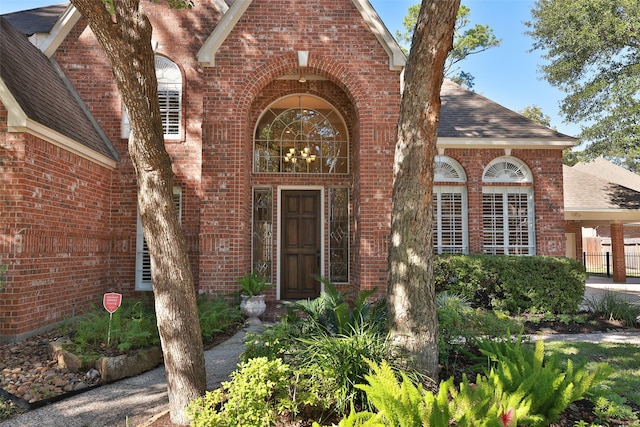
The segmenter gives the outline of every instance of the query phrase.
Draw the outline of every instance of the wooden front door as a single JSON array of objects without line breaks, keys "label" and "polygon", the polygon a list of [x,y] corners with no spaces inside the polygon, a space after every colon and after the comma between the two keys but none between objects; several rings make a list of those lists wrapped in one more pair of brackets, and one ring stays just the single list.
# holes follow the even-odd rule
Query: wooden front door
[{"label": "wooden front door", "polygon": [[320,191],[300,190],[282,191],[282,213],[281,260],[281,299],[299,299],[314,298],[320,295],[320,282],[313,277],[320,275],[321,250]]}]

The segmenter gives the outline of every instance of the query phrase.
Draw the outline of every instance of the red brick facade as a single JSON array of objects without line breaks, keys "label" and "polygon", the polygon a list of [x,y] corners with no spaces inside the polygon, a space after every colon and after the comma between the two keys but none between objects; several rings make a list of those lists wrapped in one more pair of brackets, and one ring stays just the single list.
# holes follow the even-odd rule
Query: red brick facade
[{"label": "red brick facade", "polygon": [[[157,53],[174,61],[183,72],[183,135],[166,143],[172,159],[177,184],[182,188],[182,220],[199,292],[226,293],[237,290],[236,278],[251,270],[252,188],[268,186],[274,190],[274,223],[278,222],[278,189],[284,187],[324,189],[323,212],[328,212],[327,188],[344,185],[350,189],[350,285],[362,289],[377,287],[382,294],[386,284],[394,148],[400,100],[400,70],[391,69],[389,56],[351,0],[254,1],[216,52],[214,66],[201,66],[196,55],[219,19],[218,11],[203,3],[191,11],[171,11],[161,4],[145,3],[153,23]],[[103,292],[114,291],[135,296],[136,226],[136,191],[134,173],[121,134],[122,106],[107,62],[82,18],[53,55],[121,156],[113,171],[23,133],[6,133],[6,110],[0,105],[0,211],[1,263],[8,265],[6,290],[0,296],[0,337],[14,338],[70,317],[75,306],[76,314],[99,302]],[[349,174],[305,174],[253,173],[253,132],[262,112],[277,99],[294,94],[310,94],[328,101],[342,116],[349,131]],[[511,155],[525,162],[533,174],[536,250],[538,255],[565,256],[561,149],[539,149],[512,149]],[[467,176],[470,252],[482,252],[482,174],[489,161],[506,154],[504,149],[446,148],[444,154],[460,162]],[[323,272],[328,269],[328,228],[324,221]],[[309,51],[308,66],[299,67],[296,51]],[[274,252],[277,256],[278,228],[274,227]],[[314,76],[303,83],[290,76]],[[271,281],[277,282],[277,264]],[[269,296],[276,298],[277,287]]]}]

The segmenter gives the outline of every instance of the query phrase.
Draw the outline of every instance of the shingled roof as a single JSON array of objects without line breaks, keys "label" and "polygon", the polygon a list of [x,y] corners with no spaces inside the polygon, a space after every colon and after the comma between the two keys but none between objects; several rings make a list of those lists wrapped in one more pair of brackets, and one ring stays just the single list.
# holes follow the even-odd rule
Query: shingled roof
[{"label": "shingled roof", "polygon": [[4,18],[0,17],[0,78],[8,90],[8,94],[3,95],[3,102],[9,111],[9,127],[19,131],[26,131],[31,120],[57,133],[112,160],[117,161],[118,156],[113,146],[100,129],[69,82],[64,77],[63,73],[57,69],[57,65],[46,57],[40,50],[31,44],[25,35],[11,25]]},{"label": "shingled roof", "polygon": [[600,158],[590,162],[580,163],[572,167],[563,166],[565,218],[583,221],[583,222],[606,221],[636,222],[640,221],[640,176],[624,169],[604,159]]},{"label": "shingled roof", "polygon": [[466,89],[450,80],[445,79],[442,86],[441,95],[442,104],[438,132],[438,138],[498,139],[543,140],[563,141],[570,145],[575,145],[575,138],[566,135],[544,126],[529,119],[490,100],[483,96]]},{"label": "shingled roof", "polygon": [[68,6],[69,2],[60,4],[48,6],[39,8],[16,12],[2,15],[10,24],[28,37],[36,33],[48,33]]}]

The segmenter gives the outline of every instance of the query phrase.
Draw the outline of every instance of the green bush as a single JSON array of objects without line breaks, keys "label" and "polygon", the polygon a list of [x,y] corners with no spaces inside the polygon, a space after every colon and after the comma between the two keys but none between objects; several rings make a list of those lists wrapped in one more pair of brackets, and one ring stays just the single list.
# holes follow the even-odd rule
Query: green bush
[{"label": "green bush", "polygon": [[556,421],[560,413],[566,409],[573,402],[584,398],[589,391],[604,380],[611,371],[607,364],[600,364],[592,371],[585,369],[586,362],[575,366],[570,359],[563,366],[561,356],[555,353],[545,359],[544,342],[540,340],[536,342],[534,350],[528,346],[523,346],[520,338],[514,343],[509,335],[502,341],[485,340],[480,342],[478,347],[481,353],[488,357],[490,363],[484,367],[485,374],[491,381],[492,386],[509,394],[526,396],[530,404],[530,413],[541,417],[541,421],[532,425],[543,426]]},{"label": "green bush", "polygon": [[288,312],[281,323],[265,330],[261,335],[249,334],[245,342],[246,349],[242,357],[245,361],[253,357],[281,358],[297,370],[302,369],[308,377],[310,372],[318,383],[331,385],[332,389],[324,396],[323,405],[330,406],[339,412],[345,411],[351,403],[361,405],[364,401],[364,393],[353,386],[362,381],[369,368],[364,358],[379,362],[389,354],[391,350],[385,330],[386,320],[384,305],[370,302],[369,298],[373,291],[366,291],[355,294],[339,291],[331,283],[324,281],[325,289],[321,296],[313,300],[296,302],[287,304]]},{"label": "green bush", "polygon": [[587,299],[585,303],[589,311],[610,319],[624,322],[628,326],[637,326],[639,323],[640,309],[640,305],[634,304],[631,299],[617,292],[610,291],[606,291],[600,296],[594,296]]},{"label": "green bush", "polygon": [[244,426],[267,427],[273,425],[281,414],[291,410],[291,401],[288,396],[289,388],[289,366],[277,359],[269,361],[265,358],[256,358],[240,365],[238,369],[231,374],[231,381],[222,383],[222,388],[209,392],[203,397],[197,399],[190,403],[185,412],[191,421],[191,426],[195,427],[216,426],[221,427]]},{"label": "green bush", "polygon": [[578,311],[584,294],[586,275],[584,268],[579,261],[566,258],[531,256],[461,255],[443,255],[435,257],[434,268],[434,281],[437,292],[447,291],[464,296],[476,306],[491,309],[503,310],[514,313],[531,312],[573,313]]},{"label": "green bush", "polygon": [[[104,309],[98,308],[83,316],[72,326],[71,337],[71,344],[68,350],[87,356],[93,356],[102,354],[106,351],[122,353],[139,349],[160,346],[160,341],[153,302],[130,299],[124,299],[121,306],[110,316]],[[234,329],[235,325],[242,325],[242,315],[236,304],[232,304],[221,297],[215,297],[201,296],[198,301],[198,315],[204,342],[212,341],[215,335],[222,332]]]},{"label": "green bush", "polygon": [[160,345],[154,310],[151,306],[140,301],[132,300],[124,300],[121,306],[110,316],[105,310],[97,309],[84,316],[77,322],[71,335],[71,350],[84,355],[101,354],[105,349],[114,351],[123,352]]},{"label": "green bush", "polygon": [[339,334],[343,335],[348,334],[355,328],[365,325],[378,331],[382,331],[385,327],[386,318],[384,302],[372,302],[368,299],[375,291],[375,289],[362,291],[355,293],[338,291],[334,285],[325,279],[319,278],[324,285],[324,290],[319,297],[313,300],[303,300],[295,302],[286,302],[285,306],[289,313],[285,320],[290,323],[301,321],[301,334],[311,334],[318,332],[334,335]]},{"label": "green bush", "polygon": [[197,305],[199,321],[201,328],[202,336],[204,343],[212,341],[215,335],[235,328],[243,323],[243,317],[239,307],[220,296],[213,297],[206,295],[201,295],[198,300]]},{"label": "green bush", "polygon": [[384,362],[378,365],[370,362],[371,372],[365,376],[368,384],[355,386],[365,392],[375,411],[352,412],[340,422],[339,427],[372,426],[414,427],[425,426],[470,426],[502,427],[509,425],[545,426],[550,424],[573,402],[582,398],[602,382],[610,368],[605,364],[598,365],[594,371],[589,371],[582,365],[574,367],[570,361],[562,367],[558,353],[545,360],[543,341],[537,341],[535,349],[522,345],[521,338],[514,342],[508,334],[505,341],[482,341],[480,348],[490,361],[484,375],[478,374],[475,384],[471,384],[465,375],[457,390],[453,385],[453,379],[441,382],[437,396],[419,386],[414,385],[404,373],[397,374]]},{"label": "green bush", "polygon": [[312,383],[308,379],[314,377],[303,371],[294,372],[289,365],[278,359],[256,358],[240,364],[237,370],[232,373],[228,382],[223,382],[221,388],[206,393],[204,397],[196,399],[189,404],[185,411],[193,427],[206,427],[210,426],[223,427],[264,427],[271,426],[287,418],[294,418],[300,409],[310,406],[319,406],[318,397],[320,393],[318,383]]},{"label": "green bush", "polygon": [[515,321],[506,316],[498,316],[499,313],[488,311],[482,308],[474,309],[466,298],[449,292],[442,292],[436,295],[436,302],[438,319],[439,339],[438,347],[439,353],[439,362],[446,371],[453,360],[461,353],[467,353],[476,347],[478,340],[488,337],[502,337],[509,331],[521,330],[522,326]]}]

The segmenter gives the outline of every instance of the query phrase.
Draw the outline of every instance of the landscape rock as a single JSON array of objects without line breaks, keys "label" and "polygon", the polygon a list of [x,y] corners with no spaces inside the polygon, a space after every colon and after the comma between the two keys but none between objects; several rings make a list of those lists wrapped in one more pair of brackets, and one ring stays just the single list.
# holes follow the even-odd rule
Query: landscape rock
[{"label": "landscape rock", "polygon": [[124,378],[135,376],[143,372],[153,369],[162,363],[162,353],[160,348],[150,348],[152,349],[142,350],[133,354],[102,358],[100,371],[101,373],[102,381],[106,383],[115,381]]}]

